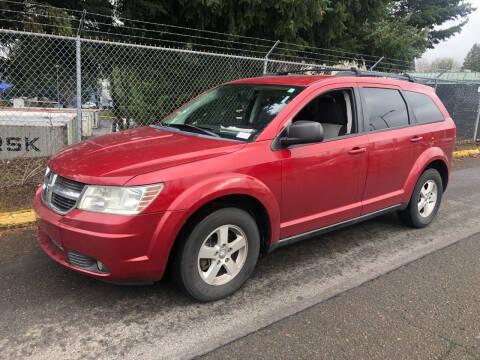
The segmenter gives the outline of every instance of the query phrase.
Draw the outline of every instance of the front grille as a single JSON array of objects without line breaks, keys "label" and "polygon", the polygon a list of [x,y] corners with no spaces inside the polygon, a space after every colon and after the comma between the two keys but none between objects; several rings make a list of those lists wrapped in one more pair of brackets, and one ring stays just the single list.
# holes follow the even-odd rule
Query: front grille
[{"label": "front grille", "polygon": [[58,176],[57,179],[56,183],[70,190],[75,191],[79,193],[81,193],[85,185],[82,183],[77,182],[60,176]]},{"label": "front grille", "polygon": [[85,184],[62,177],[50,171],[45,175],[44,184],[42,192],[42,200],[49,208],[58,213],[64,215],[76,207],[78,201],[85,186]]},{"label": "front grille", "polygon": [[57,194],[58,193],[52,193],[52,199],[51,203],[57,208],[64,212],[69,210],[73,208],[76,204],[76,200],[73,200],[62,196]]}]

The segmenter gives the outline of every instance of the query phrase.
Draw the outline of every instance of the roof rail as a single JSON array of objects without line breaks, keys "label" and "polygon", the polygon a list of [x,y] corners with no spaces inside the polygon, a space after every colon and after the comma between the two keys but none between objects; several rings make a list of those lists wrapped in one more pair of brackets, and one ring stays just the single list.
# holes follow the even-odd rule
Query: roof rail
[{"label": "roof rail", "polygon": [[[356,76],[367,77],[385,77],[390,78],[407,81],[412,82],[416,82],[414,78],[408,74],[406,73],[401,74],[382,72],[366,70],[359,70]],[[337,76],[342,76],[341,74],[337,74]]]},{"label": "roof rail", "polygon": [[334,75],[339,77],[344,76],[374,77],[384,77],[407,81],[416,82],[414,78],[410,75],[406,73],[399,74],[367,70],[361,70],[352,66],[350,69],[332,67],[320,65],[312,69],[308,69],[296,70],[277,72],[273,74],[265,74],[268,75],[285,75],[292,74],[307,73],[312,72],[317,73],[338,72]]},{"label": "roof rail", "polygon": [[294,70],[283,71],[267,74],[266,75],[266,76],[273,75],[282,75],[295,74],[300,73],[298,74],[304,73],[313,72],[317,73],[322,72],[320,73],[337,71],[338,72],[343,71],[346,69],[344,68],[339,68],[319,65],[312,69],[308,69]]}]

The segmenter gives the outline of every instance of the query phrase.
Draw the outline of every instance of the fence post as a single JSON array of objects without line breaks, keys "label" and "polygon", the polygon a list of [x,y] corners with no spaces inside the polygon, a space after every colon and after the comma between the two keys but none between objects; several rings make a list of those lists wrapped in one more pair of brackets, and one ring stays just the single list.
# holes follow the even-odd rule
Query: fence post
[{"label": "fence post", "polygon": [[270,50],[269,50],[264,59],[264,61],[263,74],[265,75],[267,71],[268,60],[269,56],[274,49],[280,42],[280,40],[277,40]]},{"label": "fence post", "polygon": [[370,71],[374,70],[377,66],[385,57],[383,55],[379,60],[375,62],[373,66],[370,67],[369,71]]},{"label": "fence post", "polygon": [[77,119],[77,139],[79,143],[82,139],[82,94],[81,96],[82,89],[81,80],[82,82],[81,71],[81,31],[87,10],[83,10],[82,16],[77,30],[76,43],[76,97]]},{"label": "fence post", "polygon": [[479,100],[478,102],[479,102],[478,106],[477,113],[474,130],[473,139],[474,143],[477,139],[478,131],[480,116],[480,86],[479,86],[477,91]]},{"label": "fence post", "polygon": [[444,74],[448,72],[448,70],[443,70],[436,76],[435,81],[435,86],[434,88],[436,93],[438,82],[437,80]]}]

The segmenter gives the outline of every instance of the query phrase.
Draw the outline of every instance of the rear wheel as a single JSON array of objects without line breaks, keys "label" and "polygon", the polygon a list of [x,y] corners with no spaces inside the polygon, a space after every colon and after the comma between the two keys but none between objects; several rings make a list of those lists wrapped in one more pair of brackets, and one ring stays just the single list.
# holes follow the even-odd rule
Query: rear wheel
[{"label": "rear wheel", "polygon": [[239,289],[252,273],[258,258],[260,247],[260,238],[258,228],[254,219],[246,212],[237,208],[224,208],[211,213],[198,223],[184,240],[179,249],[174,260],[173,274],[180,286],[192,297],[201,301],[213,301],[227,296]]},{"label": "rear wheel", "polygon": [[443,186],[441,177],[438,171],[434,169],[427,169],[419,178],[415,187],[410,201],[408,207],[404,210],[399,212],[400,219],[409,226],[417,228],[421,228],[430,224],[436,215],[441,202],[443,190]]}]

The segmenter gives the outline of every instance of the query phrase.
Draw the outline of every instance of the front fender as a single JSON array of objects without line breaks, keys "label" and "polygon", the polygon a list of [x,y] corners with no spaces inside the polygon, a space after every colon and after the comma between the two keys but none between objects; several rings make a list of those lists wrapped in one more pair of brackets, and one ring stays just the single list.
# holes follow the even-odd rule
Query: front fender
[{"label": "front fender", "polygon": [[[255,178],[244,174],[232,173],[224,173],[197,183],[181,193],[173,200],[162,219],[159,223],[154,234],[149,252],[149,257],[157,259],[161,262],[162,269],[166,266],[166,260],[169,255],[174,242],[180,231],[192,214],[201,207],[209,202],[224,196],[231,195],[245,195],[253,197],[257,200],[265,207],[270,223],[270,243],[275,241],[279,238],[280,216],[280,209],[277,199],[267,185]],[[168,227],[168,237],[164,230]]]},{"label": "front fender", "polygon": [[269,217],[271,227],[270,232],[272,235],[271,240],[278,238],[280,219],[280,208],[277,199],[268,186],[256,178],[248,175],[236,173],[225,173],[196,184],[176,197],[169,207],[171,211],[186,210],[187,219],[202,206],[211,201],[224,196],[231,195],[245,195],[250,196],[258,200],[265,208]]},{"label": "front fender", "polygon": [[411,169],[403,188],[405,196],[404,202],[407,203],[409,202],[415,186],[420,176],[430,163],[437,160],[440,160],[444,162],[449,170],[450,174],[451,163],[445,153],[441,148],[437,147],[432,147],[425,150],[417,159],[414,165]]}]

